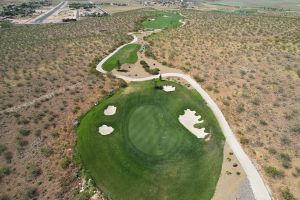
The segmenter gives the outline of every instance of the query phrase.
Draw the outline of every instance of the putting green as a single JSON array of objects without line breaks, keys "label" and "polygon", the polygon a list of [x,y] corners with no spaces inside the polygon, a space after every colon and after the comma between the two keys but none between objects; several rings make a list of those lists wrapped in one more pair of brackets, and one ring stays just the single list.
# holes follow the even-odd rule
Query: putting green
[{"label": "putting green", "polygon": [[[163,107],[158,104],[154,105],[144,105],[136,108],[129,119],[128,130],[129,139],[136,148],[142,152],[149,155],[159,156],[164,155],[170,152],[179,143],[180,139],[180,134],[172,125],[172,123],[177,123],[177,121],[173,122],[168,121],[168,119],[172,119],[164,109]],[[144,134],[144,130],[147,130],[147,134]]]},{"label": "putting green", "polygon": [[128,44],[122,48],[107,60],[103,65],[103,69],[107,71],[110,71],[117,67],[119,66],[117,65],[128,64],[133,64],[138,61],[138,57],[137,53],[141,46],[140,44]]},{"label": "putting green", "polygon": [[[154,87],[154,80],[140,83],[131,83],[128,87],[120,89],[108,97],[102,100],[100,104],[96,105],[80,120],[80,124],[77,130],[77,147],[85,172],[94,179],[97,186],[105,193],[113,199],[124,200],[141,200],[166,199],[171,200],[175,199],[184,200],[209,200],[213,195],[221,171],[223,154],[224,137],[213,114],[201,97],[197,92],[175,83],[166,81],[158,82],[157,85],[172,85],[176,87],[176,91],[168,93]],[[183,114],[186,108],[194,109],[204,120],[203,126],[211,135],[210,140],[206,142],[202,139],[198,139],[179,123],[178,116]],[[115,129],[111,135],[103,136],[98,133],[98,127],[104,124],[111,126]],[[106,116],[102,113],[108,105],[114,105],[118,108],[116,114],[112,116]]]},{"label": "putting green", "polygon": [[157,29],[172,28],[180,26],[180,20],[184,18],[179,14],[180,13],[167,11],[151,10],[146,10],[145,12],[158,15],[157,17],[151,18],[148,19],[143,22],[143,25],[145,29]]}]

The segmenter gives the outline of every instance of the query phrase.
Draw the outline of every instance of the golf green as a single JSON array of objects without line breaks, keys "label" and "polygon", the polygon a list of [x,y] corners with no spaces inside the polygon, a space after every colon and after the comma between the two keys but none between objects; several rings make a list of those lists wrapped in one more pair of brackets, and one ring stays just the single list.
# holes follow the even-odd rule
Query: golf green
[{"label": "golf green", "polygon": [[[77,129],[77,147],[85,172],[94,179],[97,186],[112,199],[125,200],[140,200],[167,199],[192,200],[196,199],[209,200],[213,196],[217,182],[219,178],[222,166],[224,137],[212,112],[198,93],[174,82],[156,80],[139,83],[131,83],[128,87],[119,89],[113,94],[103,99],[86,114],[81,118],[79,127]],[[184,110],[189,108],[196,111],[204,121],[202,125],[211,135],[210,140],[198,139],[180,124],[177,117],[183,114]],[[109,135],[104,136],[98,133],[98,128],[104,124],[113,127],[114,131]],[[117,107],[116,113],[111,116],[105,116],[103,112],[109,104]],[[158,85],[171,85],[176,87],[176,91],[168,93],[156,87]]]},{"label": "golf green", "polygon": [[156,17],[147,19],[143,23],[144,28],[147,29],[157,29],[172,28],[180,26],[180,20],[184,18],[179,14],[180,13],[167,11],[155,10],[146,10],[145,12],[157,15]]},{"label": "golf green", "polygon": [[123,64],[133,64],[138,61],[138,57],[137,53],[141,46],[140,44],[128,44],[122,48],[107,60],[103,65],[103,69],[107,71],[110,71],[117,67],[119,67]]}]

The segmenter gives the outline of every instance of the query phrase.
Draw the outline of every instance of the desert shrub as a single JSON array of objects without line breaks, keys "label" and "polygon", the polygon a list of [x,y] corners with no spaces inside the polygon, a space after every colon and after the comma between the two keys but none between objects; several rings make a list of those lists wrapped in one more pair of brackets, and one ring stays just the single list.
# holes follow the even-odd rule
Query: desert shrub
[{"label": "desert shrub", "polygon": [[282,166],[287,169],[292,167],[292,164],[291,163],[286,161],[282,161]]},{"label": "desert shrub", "polygon": [[295,124],[291,129],[292,132],[299,134],[300,132],[300,124]]},{"label": "desert shrub", "polygon": [[299,177],[300,175],[300,167],[295,167],[295,172],[294,172],[291,174],[295,177]]},{"label": "desert shrub", "polygon": [[5,145],[1,144],[0,145],[0,155],[7,150],[7,147]]},{"label": "desert shrub", "polygon": [[21,147],[21,148],[28,145],[28,141],[27,141],[20,137],[16,137],[16,143],[17,147]]},{"label": "desert shrub", "polygon": [[202,83],[206,80],[204,78],[198,75],[195,75],[193,76],[196,81],[200,83]]},{"label": "desert shrub", "polygon": [[296,200],[296,199],[292,193],[290,191],[288,187],[284,187],[286,188],[281,189],[281,195],[284,200]]},{"label": "desert shrub", "polygon": [[4,153],[4,157],[7,163],[11,163],[13,156],[12,152],[9,151]]},{"label": "desert shrub", "polygon": [[265,166],[264,169],[267,174],[268,175],[273,178],[280,178],[284,177],[284,172],[280,170],[277,169],[277,168],[270,166]]},{"label": "desert shrub", "polygon": [[143,60],[141,60],[140,63],[145,70],[147,72],[153,75],[155,75],[159,74],[159,70],[160,71],[158,68],[150,69],[150,66]]},{"label": "desert shrub", "polygon": [[41,168],[34,164],[30,166],[29,166],[28,170],[32,178],[33,177],[35,178],[41,175],[42,173],[42,172]]},{"label": "desert shrub", "polygon": [[241,138],[240,141],[241,144],[244,145],[249,144],[250,140],[249,142],[249,139],[245,138]]},{"label": "desert shrub", "polygon": [[37,200],[38,194],[39,196],[37,188],[33,187],[29,187],[25,189],[23,197],[24,197],[24,200]]},{"label": "desert shrub", "polygon": [[119,79],[118,83],[120,87],[124,88],[128,86],[127,82],[122,79]]},{"label": "desert shrub", "polygon": [[68,158],[64,158],[60,161],[60,165],[63,169],[67,169],[71,163],[71,160]]},{"label": "desert shrub", "polygon": [[89,200],[91,197],[92,196],[89,191],[85,191],[78,193],[75,198],[77,200]]},{"label": "desert shrub", "polygon": [[4,167],[0,169],[0,180],[5,176],[9,175],[11,173],[11,169],[8,167]]},{"label": "desert shrub", "polygon": [[237,112],[240,113],[244,111],[245,111],[244,105],[243,104],[239,104],[236,109]]},{"label": "desert shrub", "polygon": [[285,153],[281,153],[280,155],[280,159],[284,161],[291,161],[291,156],[290,158],[289,154]]},{"label": "desert shrub", "polygon": [[291,142],[291,140],[286,136],[285,136],[281,137],[280,141],[281,139],[281,144],[285,145],[289,145]]},{"label": "desert shrub", "polygon": [[50,147],[45,147],[41,149],[41,152],[43,156],[48,157],[52,155],[53,153],[53,149]]},{"label": "desert shrub", "polygon": [[151,58],[156,59],[156,57],[152,51],[147,47],[145,47],[145,56]]},{"label": "desert shrub", "polygon": [[297,72],[299,79],[300,77],[300,69],[298,69]]},{"label": "desert shrub", "polygon": [[9,200],[9,197],[7,195],[3,194],[0,193],[0,200]]},{"label": "desert shrub", "polygon": [[54,139],[55,138],[59,137],[59,133],[57,132],[52,132],[51,135]]},{"label": "desert shrub", "polygon": [[25,129],[21,129],[20,128],[19,133],[24,136],[28,136],[31,132],[30,130]]},{"label": "desert shrub", "polygon": [[260,120],[259,123],[264,126],[268,124],[265,120]]},{"label": "desert shrub", "polygon": [[271,147],[272,148],[268,148],[270,149],[268,150],[270,154],[274,155],[275,153],[276,155],[277,151],[275,148]]},{"label": "desert shrub", "polygon": [[259,105],[260,104],[260,100],[258,98],[254,98],[256,99],[251,100],[251,103],[254,105]]}]

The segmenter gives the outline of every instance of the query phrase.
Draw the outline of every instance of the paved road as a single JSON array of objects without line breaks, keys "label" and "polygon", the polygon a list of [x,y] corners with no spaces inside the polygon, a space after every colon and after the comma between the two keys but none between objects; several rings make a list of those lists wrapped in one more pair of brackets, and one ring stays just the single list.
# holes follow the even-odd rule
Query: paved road
[{"label": "paved road", "polygon": [[52,15],[57,11],[66,5],[67,5],[68,2],[63,0],[60,3],[45,13],[39,16],[33,20],[33,23],[36,24],[43,23],[46,19]]},{"label": "paved road", "polygon": [[[164,78],[173,77],[182,78],[192,86],[202,97],[213,112],[217,119],[225,137],[232,150],[241,164],[247,176],[254,195],[256,200],[272,200],[268,190],[256,168],[242,148],[231,129],[229,125],[221,111],[218,106],[193,78],[187,75],[179,73],[165,73],[160,75]],[[143,78],[139,78],[129,77],[117,74],[113,74],[118,78],[122,79],[126,81],[138,82],[150,80],[154,79],[159,78],[159,75],[156,75]],[[102,67],[103,63],[108,59],[120,49],[126,45],[126,43],[115,50],[115,51],[110,54],[99,63],[96,68],[99,72],[103,73],[107,73]],[[133,39],[130,43],[134,43],[138,40],[136,36],[132,33]]]}]

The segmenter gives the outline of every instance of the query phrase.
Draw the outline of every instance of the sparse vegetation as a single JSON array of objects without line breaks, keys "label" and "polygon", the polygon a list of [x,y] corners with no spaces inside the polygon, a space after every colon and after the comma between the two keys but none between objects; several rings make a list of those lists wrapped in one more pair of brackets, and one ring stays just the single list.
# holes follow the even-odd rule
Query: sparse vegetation
[{"label": "sparse vegetation", "polygon": [[[11,196],[18,194],[15,198],[24,199],[38,199],[34,196],[39,193],[39,198],[75,199],[75,190],[78,185],[78,168],[71,167],[71,160],[61,163],[59,159],[71,157],[75,139],[70,125],[74,119],[96,102],[98,98],[118,87],[118,81],[112,77],[104,77],[98,73],[93,73],[96,64],[114,48],[131,40],[126,33],[136,30],[139,21],[150,14],[137,10],[100,18],[92,18],[84,19],[72,24],[15,25],[11,24],[6,25],[1,22],[0,35],[0,77],[1,103],[0,108],[1,134],[1,143],[0,148],[1,162],[11,169],[11,173],[2,177],[6,184],[1,184],[0,193]],[[6,110],[19,105],[30,104],[15,111]],[[35,189],[25,192],[24,186],[31,186]],[[59,183],[60,177],[65,184]]]},{"label": "sparse vegetation", "polygon": [[280,178],[284,177],[284,172],[277,169],[277,168],[270,166],[265,166],[264,169],[267,174],[273,178]]},{"label": "sparse vegetation", "polygon": [[159,70],[160,71],[158,68],[150,69],[150,66],[143,60],[141,60],[140,63],[145,70],[147,72],[153,75],[155,75],[159,74]]},{"label": "sparse vegetation", "polygon": [[286,188],[281,189],[281,194],[283,199],[286,200],[297,200],[294,196],[290,191],[288,187],[284,187]]},{"label": "sparse vegetation", "polygon": [[[224,113],[231,127],[246,150],[251,158],[255,160],[263,166],[268,163],[268,165],[275,166],[286,175],[276,180],[276,184],[272,184],[274,180],[271,175],[267,179],[276,199],[281,199],[280,187],[284,187],[288,183],[296,182],[295,176],[290,176],[290,171],[294,164],[299,162],[297,144],[300,129],[298,125],[300,119],[298,106],[300,86],[298,82],[299,58],[300,47],[298,29],[300,25],[299,16],[284,12],[271,11],[267,14],[249,13],[212,12],[189,10],[183,10],[182,14],[187,18],[185,27],[160,32],[146,38],[149,43],[148,52],[161,63],[169,63],[191,75],[200,75],[206,81],[197,80],[209,93]],[[289,154],[291,161],[284,161],[279,157],[283,147]],[[300,195],[295,186],[291,186],[289,190],[296,195]]]}]

